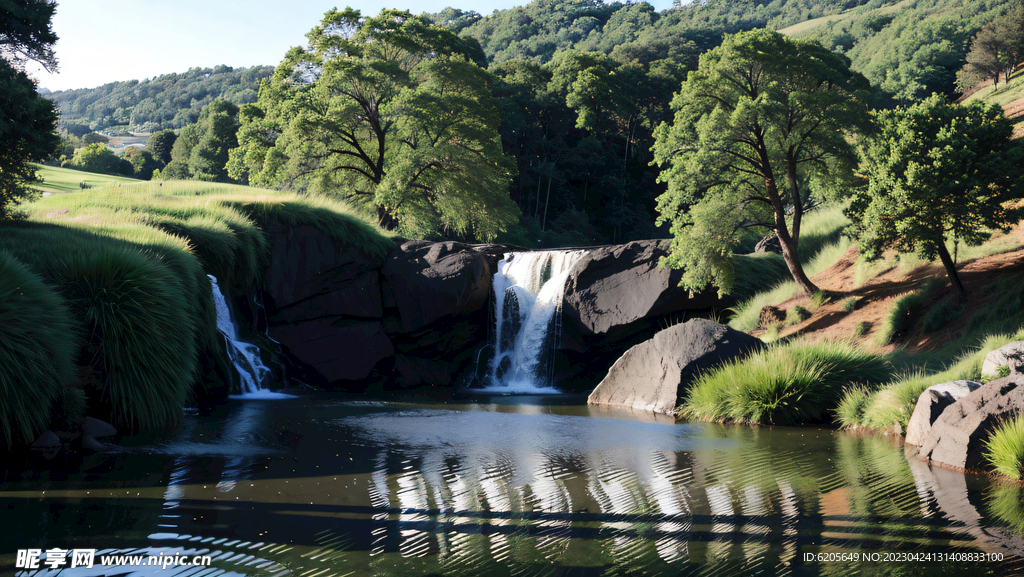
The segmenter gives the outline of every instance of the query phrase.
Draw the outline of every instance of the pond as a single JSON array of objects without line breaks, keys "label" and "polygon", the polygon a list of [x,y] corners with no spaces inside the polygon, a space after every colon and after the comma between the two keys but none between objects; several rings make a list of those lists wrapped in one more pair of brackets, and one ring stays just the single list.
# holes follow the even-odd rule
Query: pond
[{"label": "pond", "polygon": [[[93,454],[68,467],[3,472],[0,496],[5,523],[0,527],[0,575],[300,575],[307,576],[546,575],[1024,575],[1021,490],[979,477],[927,467],[883,436],[862,438],[824,428],[756,428],[689,423],[588,407],[580,396],[516,396],[454,395],[379,399],[319,394],[272,400],[235,400],[190,414],[170,439],[132,446],[128,439],[117,452]],[[94,567],[46,566],[18,570],[18,549],[96,549]],[[210,566],[103,566],[99,558],[111,555],[170,557],[210,556]]]}]

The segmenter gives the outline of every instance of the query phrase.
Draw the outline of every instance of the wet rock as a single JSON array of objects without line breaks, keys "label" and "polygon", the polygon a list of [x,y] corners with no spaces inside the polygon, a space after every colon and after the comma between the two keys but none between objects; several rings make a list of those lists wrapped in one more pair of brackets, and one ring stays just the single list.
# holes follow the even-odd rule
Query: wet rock
[{"label": "wet rock", "polygon": [[321,385],[346,381],[356,381],[368,377],[377,362],[394,355],[394,348],[380,321],[355,320],[326,318],[307,322],[275,326],[271,328],[270,336],[285,346],[292,357],[305,365],[317,376]]},{"label": "wet rock", "polygon": [[612,366],[607,375],[588,398],[588,404],[619,406],[671,415],[690,380],[700,371],[736,357],[748,354],[764,347],[760,340],[721,324],[703,319],[694,319],[660,331],[651,339],[631,348]]},{"label": "wet rock", "polygon": [[580,335],[592,335],[610,332],[614,329],[672,312],[706,308],[721,304],[714,290],[695,295],[678,286],[681,275],[680,271],[658,266],[661,258],[668,255],[670,241],[649,240],[592,249],[574,265],[566,284],[563,314],[566,323],[573,323]]},{"label": "wet rock", "polygon": [[384,305],[398,313],[387,320],[389,332],[410,333],[448,316],[472,313],[486,307],[489,299],[495,258],[475,250],[471,246],[455,242],[408,241],[390,254],[381,270]]},{"label": "wet rock", "polygon": [[61,440],[52,430],[45,430],[31,445],[31,449],[44,449],[59,448],[61,445]]},{"label": "wet rock", "polygon": [[107,449],[110,445],[99,441],[91,435],[87,434],[83,434],[80,440],[81,447],[84,451],[95,452],[101,451]]},{"label": "wet rock", "polygon": [[920,446],[924,441],[933,424],[947,407],[981,386],[980,382],[961,380],[938,384],[929,387],[920,395],[907,428],[906,443]]},{"label": "wet rock", "polygon": [[1016,374],[986,383],[945,408],[924,439],[918,454],[919,458],[958,470],[978,468],[983,462],[984,444],[996,427],[1009,415],[1024,410],[1024,375]]},{"label": "wet rock", "polygon": [[988,353],[986,356],[982,366],[982,376],[995,377],[1000,377],[1000,367],[1006,367],[1012,373],[1017,373],[1024,372],[1024,341],[1017,341],[1010,343]]},{"label": "wet rock", "polygon": [[86,417],[83,423],[82,434],[97,438],[101,438],[115,436],[118,432],[113,426],[106,422],[92,417]]}]

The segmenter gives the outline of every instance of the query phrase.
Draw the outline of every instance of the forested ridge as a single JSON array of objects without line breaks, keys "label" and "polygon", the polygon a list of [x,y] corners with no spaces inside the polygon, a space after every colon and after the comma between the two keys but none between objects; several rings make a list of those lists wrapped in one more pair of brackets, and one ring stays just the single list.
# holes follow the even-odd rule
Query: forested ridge
[{"label": "forested ridge", "polygon": [[198,120],[201,109],[215,99],[222,99],[239,105],[256,101],[261,80],[273,74],[273,66],[256,66],[248,68],[237,68],[221,65],[213,68],[192,68],[186,72],[161,75],[151,79],[108,83],[98,87],[52,92],[46,96],[54,101],[60,113],[62,125],[71,132],[82,131],[84,127],[95,130],[118,127],[135,132],[153,132],[163,129],[179,129]]}]

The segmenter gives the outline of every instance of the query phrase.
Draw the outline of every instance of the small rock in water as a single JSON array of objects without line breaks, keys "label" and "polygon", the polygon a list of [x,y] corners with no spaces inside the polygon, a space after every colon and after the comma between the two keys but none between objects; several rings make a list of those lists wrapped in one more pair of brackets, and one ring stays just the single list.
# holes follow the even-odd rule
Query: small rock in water
[{"label": "small rock in water", "polygon": [[61,446],[61,442],[58,436],[52,430],[46,430],[32,443],[31,448],[36,449],[47,449]]},{"label": "small rock in water", "polygon": [[83,426],[83,434],[98,438],[114,436],[117,434],[117,430],[113,426],[106,422],[92,417],[86,417]]}]

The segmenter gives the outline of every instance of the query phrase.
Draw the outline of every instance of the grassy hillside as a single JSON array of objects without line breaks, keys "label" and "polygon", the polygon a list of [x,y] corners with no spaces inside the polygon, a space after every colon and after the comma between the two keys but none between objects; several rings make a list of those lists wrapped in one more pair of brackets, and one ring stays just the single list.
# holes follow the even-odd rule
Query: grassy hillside
[{"label": "grassy hillside", "polygon": [[[22,343],[21,348],[0,359],[0,411],[0,447],[28,441],[54,420],[69,423],[81,417],[83,401],[92,415],[107,419],[123,430],[150,430],[175,424],[189,399],[222,391],[233,374],[219,335],[208,273],[237,293],[257,290],[268,248],[263,229],[273,221],[291,225],[310,224],[327,231],[336,241],[382,258],[394,243],[374,226],[353,215],[345,205],[325,200],[235,185],[179,181],[160,183],[115,182],[108,187],[54,195],[20,206],[29,218],[0,224],[0,276],[0,310],[0,320],[20,315],[40,319],[28,333],[24,323],[0,323],[0,342]],[[25,373],[39,374],[39,379],[26,379]],[[30,368],[46,364],[50,372]]]},{"label": "grassy hillside", "polygon": [[99,188],[111,186],[117,183],[135,183],[140,181],[132,178],[87,172],[64,168],[54,167],[43,165],[35,165],[43,181],[32,187],[42,192],[58,193],[77,192],[83,189],[83,183],[89,188]]}]

